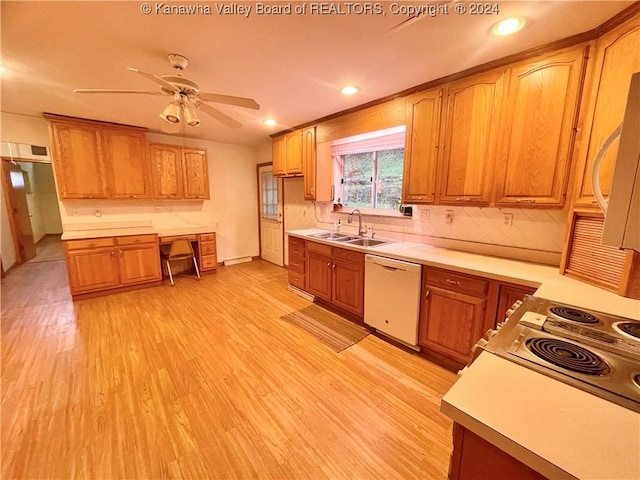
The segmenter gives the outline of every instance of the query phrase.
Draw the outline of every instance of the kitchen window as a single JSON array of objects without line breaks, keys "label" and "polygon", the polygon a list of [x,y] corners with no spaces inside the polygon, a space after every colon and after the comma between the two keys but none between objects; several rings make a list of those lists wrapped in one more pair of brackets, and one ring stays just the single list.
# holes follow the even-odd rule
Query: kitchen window
[{"label": "kitchen window", "polygon": [[336,197],[344,207],[394,211],[398,211],[401,201],[403,168],[405,127],[401,126],[338,140],[332,143],[332,155],[334,159],[334,173]]}]

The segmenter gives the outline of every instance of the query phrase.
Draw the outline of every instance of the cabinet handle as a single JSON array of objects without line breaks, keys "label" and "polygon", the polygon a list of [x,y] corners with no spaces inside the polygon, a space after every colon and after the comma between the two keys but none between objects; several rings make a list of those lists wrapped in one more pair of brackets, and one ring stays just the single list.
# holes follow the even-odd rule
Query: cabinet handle
[{"label": "cabinet handle", "polygon": [[471,201],[471,197],[458,197],[457,196],[456,201],[464,201],[466,202]]},{"label": "cabinet handle", "polygon": [[97,246],[97,243],[94,242],[86,244],[86,247],[93,247]]},{"label": "cabinet handle", "polygon": [[597,204],[598,202],[598,201],[594,199],[595,200],[591,200],[590,203],[593,204]]},{"label": "cabinet handle", "polygon": [[123,251],[121,250],[119,250],[120,257],[122,258],[123,256]]},{"label": "cabinet handle", "polygon": [[526,199],[516,199],[516,202],[519,203],[535,203],[535,199],[532,199],[528,198]]},{"label": "cabinet handle", "polygon": [[430,294],[430,292],[428,289],[425,294],[425,302],[428,302],[428,298]]},{"label": "cabinet handle", "polygon": [[424,196],[412,196],[411,198],[415,200],[423,200],[424,198]]},{"label": "cabinet handle", "polygon": [[461,284],[461,282],[453,280],[447,279],[445,279],[445,282],[451,284],[457,285],[460,286]]},{"label": "cabinet handle", "polygon": [[333,263],[332,268],[335,269],[336,267],[335,263],[334,265]]},{"label": "cabinet handle", "polygon": [[327,262],[327,265],[325,266],[330,267],[331,266],[331,262]]},{"label": "cabinet handle", "polygon": [[113,257],[115,253],[114,249],[113,251],[112,249],[110,253],[112,257]]}]

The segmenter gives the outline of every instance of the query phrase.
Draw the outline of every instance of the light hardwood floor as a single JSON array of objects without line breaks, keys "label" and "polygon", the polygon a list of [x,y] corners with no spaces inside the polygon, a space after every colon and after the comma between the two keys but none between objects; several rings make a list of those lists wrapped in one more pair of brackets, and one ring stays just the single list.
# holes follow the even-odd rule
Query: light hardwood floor
[{"label": "light hardwood floor", "polygon": [[456,379],[454,374],[372,336],[338,354],[296,326],[279,318],[310,303],[286,290],[286,270],[261,261],[219,268],[217,273],[203,276],[201,282],[185,276],[176,277],[176,287],[164,286],[76,302],[71,302],[63,262],[23,264],[2,281],[2,401],[1,422],[2,478],[70,479],[75,478],[116,479],[196,478],[361,479],[444,479],[451,450],[451,421],[439,412],[440,398]]}]

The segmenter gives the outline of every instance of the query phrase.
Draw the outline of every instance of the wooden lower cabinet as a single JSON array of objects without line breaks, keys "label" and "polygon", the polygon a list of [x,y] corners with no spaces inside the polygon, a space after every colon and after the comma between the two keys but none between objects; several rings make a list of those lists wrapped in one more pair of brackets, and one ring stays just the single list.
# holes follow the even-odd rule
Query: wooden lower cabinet
[{"label": "wooden lower cabinet", "polygon": [[543,480],[547,478],[510,455],[459,424],[453,423],[453,451],[451,459],[448,480],[483,480],[487,479],[498,480]]},{"label": "wooden lower cabinet", "polygon": [[497,283],[484,278],[433,268],[426,267],[423,271],[423,292],[420,312],[419,343],[425,349],[446,357],[460,364],[467,364],[472,358],[472,348],[488,329],[494,326],[498,286]]},{"label": "wooden lower cabinet", "polygon": [[156,235],[139,235],[135,236],[68,241],[64,243],[70,287],[73,296],[81,294],[94,293],[118,288],[145,284],[161,280],[161,274],[158,241]]},{"label": "wooden lower cabinet", "polygon": [[507,311],[517,300],[523,300],[526,295],[533,295],[537,288],[519,285],[509,284],[500,284],[499,294],[494,325],[494,329],[498,323],[505,321]]},{"label": "wooden lower cabinet", "polygon": [[364,253],[307,241],[307,248],[306,291],[342,309],[362,317],[364,313]]}]

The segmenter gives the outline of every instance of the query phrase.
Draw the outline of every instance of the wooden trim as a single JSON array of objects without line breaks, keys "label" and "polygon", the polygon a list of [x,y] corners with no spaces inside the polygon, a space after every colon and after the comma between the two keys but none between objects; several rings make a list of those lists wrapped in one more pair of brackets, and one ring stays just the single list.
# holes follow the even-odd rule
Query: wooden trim
[{"label": "wooden trim", "polygon": [[[14,265],[20,265],[24,263],[21,253],[19,249],[19,245],[17,233],[17,229],[12,211],[13,207],[11,201],[8,191],[9,187],[2,165],[0,164],[1,169],[0,174],[0,180],[2,187],[5,204],[11,233],[16,260]],[[8,161],[3,158],[2,161]]]},{"label": "wooden trim", "polygon": [[27,158],[15,157],[11,158],[11,157],[2,156],[0,160],[7,161],[11,161],[25,163],[35,163],[48,164],[52,164],[52,160],[36,159]]},{"label": "wooden trim", "polygon": [[538,56],[557,51],[596,39],[616,27],[640,13],[640,2],[636,2],[624,10],[594,29],[520,52],[487,62],[453,74],[426,82],[369,102],[307,122],[291,128],[272,134],[272,138],[303,128],[311,126],[391,101],[397,98],[406,96],[469,76],[512,64]]},{"label": "wooden trim", "polygon": [[640,13],[640,1],[637,1],[622,11],[599,26],[592,30],[592,32],[595,32],[595,38],[603,35],[614,29],[632,18]]},{"label": "wooden trim", "polygon": [[121,286],[121,287],[106,289],[92,292],[76,294],[72,294],[72,298],[74,301],[92,298],[119,293],[137,290],[150,287],[161,286],[163,279],[140,284]]}]

